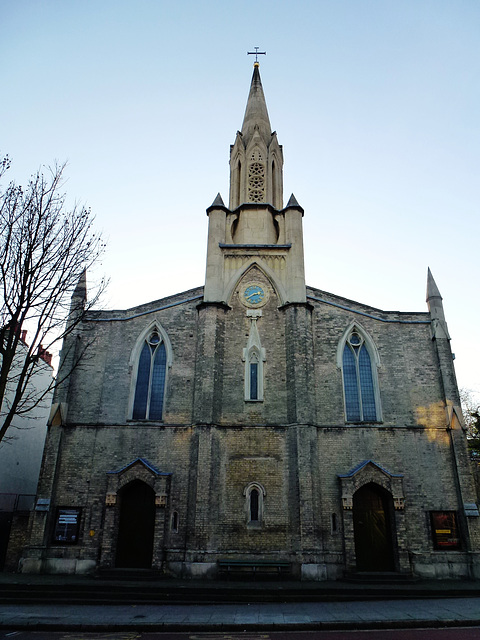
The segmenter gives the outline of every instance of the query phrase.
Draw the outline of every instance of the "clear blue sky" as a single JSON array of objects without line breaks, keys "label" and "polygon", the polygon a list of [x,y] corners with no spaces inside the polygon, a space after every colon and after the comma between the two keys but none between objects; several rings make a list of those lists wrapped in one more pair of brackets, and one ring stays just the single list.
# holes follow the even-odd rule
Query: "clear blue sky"
[{"label": "clear blue sky", "polygon": [[479,295],[480,105],[480,1],[474,0],[317,0],[237,2],[138,0],[0,0],[0,150],[13,158],[11,176],[23,183],[40,165],[69,160],[66,188],[70,197],[89,204],[109,244],[101,270],[112,280],[106,306],[122,309],[204,284],[208,208],[219,190],[227,202],[229,147],[241,125],[252,72],[252,59],[245,54],[256,45],[268,51],[261,61],[261,73],[272,125],[285,149],[285,200],[293,192],[304,209],[307,284],[384,310],[424,311],[427,266],[431,268],[444,299],[460,385],[480,391]]}]

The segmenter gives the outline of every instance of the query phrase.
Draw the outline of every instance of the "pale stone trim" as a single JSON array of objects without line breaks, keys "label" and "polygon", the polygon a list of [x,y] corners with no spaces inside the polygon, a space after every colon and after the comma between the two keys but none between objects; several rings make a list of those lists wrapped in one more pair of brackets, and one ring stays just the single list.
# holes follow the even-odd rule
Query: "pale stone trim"
[{"label": "pale stone trim", "polygon": [[337,348],[337,366],[342,370],[343,362],[343,351],[348,337],[354,329],[361,335],[367,347],[370,356],[378,369],[381,365],[379,353],[375,343],[367,331],[362,326],[359,322],[352,320],[343,334]]},{"label": "pale stone trim", "polygon": [[247,273],[250,270],[255,266],[260,270],[267,279],[276,293],[280,301],[279,307],[287,302],[287,297],[286,292],[282,284],[277,279],[274,273],[267,265],[262,262],[259,262],[259,256],[253,256],[238,269],[234,273],[227,284],[224,291],[225,295],[224,298],[228,305],[229,304],[239,282]]},{"label": "pale stone trim", "polygon": [[[261,311],[253,310],[248,310],[247,315],[250,319],[251,323],[247,347],[243,349],[243,359],[245,363],[245,374],[244,385],[245,401],[254,402],[264,401],[264,366],[263,364],[266,360],[266,349],[262,347],[257,325],[257,317],[261,317]],[[257,399],[251,399],[251,378],[250,365],[255,360],[258,365],[257,374]]]},{"label": "pale stone trim", "polygon": [[342,506],[346,571],[351,572],[356,570],[355,540],[353,518],[353,497],[358,490],[367,484],[373,483],[387,491],[392,501],[395,530],[392,532],[396,569],[402,573],[408,573],[411,569],[409,560],[404,510],[405,500],[403,482],[403,474],[396,474],[392,473],[372,460],[368,460],[361,464],[357,468],[346,474],[339,474],[342,494]]},{"label": "pale stone trim", "polygon": [[[243,492],[245,499],[246,521],[247,527],[254,528],[259,528],[263,526],[264,520],[264,498],[266,495],[266,490],[260,483],[253,481],[246,486]],[[250,497],[253,489],[257,490],[259,495],[258,512],[258,521],[251,521],[250,518],[251,514],[250,503]]]},{"label": "pale stone trim", "polygon": [[[142,458],[138,458],[117,472],[107,472],[107,484],[105,496],[105,502],[110,501],[105,511],[104,528],[110,534],[103,536],[100,548],[101,555],[99,563],[101,567],[115,567],[116,548],[118,539],[120,508],[117,497],[121,489],[135,480],[139,480],[149,486],[154,492],[155,496],[165,496],[165,504],[170,493],[170,486],[171,474],[157,471]],[[159,570],[162,566],[167,509],[160,507],[157,502],[155,512],[153,556],[152,561],[152,568]]]}]

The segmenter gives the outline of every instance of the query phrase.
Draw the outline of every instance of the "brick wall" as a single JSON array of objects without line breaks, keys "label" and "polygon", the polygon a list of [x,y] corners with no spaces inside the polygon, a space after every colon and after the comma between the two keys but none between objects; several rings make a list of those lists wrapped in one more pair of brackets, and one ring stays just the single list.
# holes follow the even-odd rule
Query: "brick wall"
[{"label": "brick wall", "polygon": [[[171,473],[167,503],[161,519],[164,559],[177,562],[214,562],[217,557],[279,557],[344,567],[343,512],[339,474],[346,474],[364,460],[372,460],[394,474],[402,474],[405,495],[404,528],[405,552],[432,553],[429,510],[458,510],[475,496],[461,430],[456,435],[456,456],[453,452],[436,347],[426,314],[386,313],[312,289],[307,304],[279,305],[278,296],[266,276],[254,266],[234,291],[228,304],[201,304],[199,299],[180,304],[180,295],[133,310],[100,315],[112,321],[87,323],[82,340],[95,339],[89,358],[77,369],[69,385],[67,425],[50,428],[38,496],[52,498],[50,515],[35,514],[32,541],[49,546],[50,556],[97,560],[101,549],[110,549],[107,555],[113,562],[117,522],[105,505],[109,471],[117,471],[139,456],[161,471]],[[337,362],[339,343],[352,322],[359,323],[375,344],[379,355],[378,377],[382,412],[381,424],[351,425],[345,424],[342,374]],[[163,422],[153,423],[128,420],[136,363],[131,357],[140,338],[155,321],[164,331],[171,346]],[[252,280],[261,284],[269,299],[256,323],[265,354],[264,402],[244,402],[244,351],[252,322],[239,296],[243,285]],[[83,507],[82,530],[78,546],[67,549],[50,545],[54,508],[58,505]],[[263,517],[258,527],[249,526],[245,488],[253,481],[263,488]],[[454,381],[453,367],[442,354],[447,377]],[[172,513],[178,513],[178,531],[171,530]],[[194,298],[198,290],[183,295]],[[129,320],[111,320],[122,315]],[[469,529],[479,529],[475,521]]]}]

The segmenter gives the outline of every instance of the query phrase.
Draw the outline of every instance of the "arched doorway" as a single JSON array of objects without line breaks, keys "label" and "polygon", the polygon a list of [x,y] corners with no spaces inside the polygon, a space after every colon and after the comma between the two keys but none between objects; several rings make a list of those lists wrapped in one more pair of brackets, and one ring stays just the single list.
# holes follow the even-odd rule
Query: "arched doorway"
[{"label": "arched doorway", "polygon": [[120,512],[116,558],[116,567],[127,568],[151,568],[152,562],[155,516],[155,494],[152,488],[140,480],[134,480],[121,489],[119,493]]},{"label": "arched doorway", "polygon": [[353,517],[357,571],[391,571],[395,569],[392,523],[393,505],[392,497],[385,489],[374,483],[369,483],[360,488],[353,496]]}]

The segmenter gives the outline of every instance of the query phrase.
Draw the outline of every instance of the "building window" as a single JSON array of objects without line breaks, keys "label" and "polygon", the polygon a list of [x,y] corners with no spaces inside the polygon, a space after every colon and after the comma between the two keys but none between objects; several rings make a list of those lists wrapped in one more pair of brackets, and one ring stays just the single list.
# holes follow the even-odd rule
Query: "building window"
[{"label": "building window", "polygon": [[248,484],[244,491],[246,500],[247,527],[252,528],[261,528],[263,520],[264,501],[265,491],[262,485],[255,482]]},{"label": "building window", "polygon": [[256,354],[252,354],[250,362],[250,400],[258,400],[258,358]]},{"label": "building window", "polygon": [[259,492],[257,488],[253,488],[250,493],[250,522],[259,522]]},{"label": "building window", "polygon": [[337,517],[336,513],[331,513],[331,532],[332,534],[336,534],[338,531]]},{"label": "building window", "polygon": [[379,420],[376,386],[376,374],[373,368],[371,356],[364,336],[355,327],[349,333],[344,345],[342,357],[342,364],[346,418],[347,422],[374,422]]},{"label": "building window", "polygon": [[263,401],[263,360],[265,360],[265,350],[263,349],[251,348],[247,350],[244,350],[245,365],[245,400],[250,401]]},{"label": "building window", "polygon": [[234,178],[234,206],[238,206],[241,202],[241,177],[242,165],[239,159],[235,173]]},{"label": "building window", "polygon": [[138,419],[161,420],[163,411],[163,407],[166,371],[166,352],[165,345],[160,336],[158,330],[153,330],[145,341],[141,350],[139,359],[132,416],[133,419]]},{"label": "building window", "polygon": [[177,533],[178,533],[178,521],[179,523],[178,513],[179,512],[175,511],[172,513],[171,522],[171,528],[172,532]]},{"label": "building window", "polygon": [[257,310],[248,310],[247,315],[250,319],[250,329],[247,347],[243,349],[243,359],[245,363],[244,396],[246,401],[263,401],[264,397],[264,385],[263,381],[264,371],[264,363],[266,359],[266,351],[261,345],[260,337],[257,326],[257,318],[261,316],[261,311]]}]

